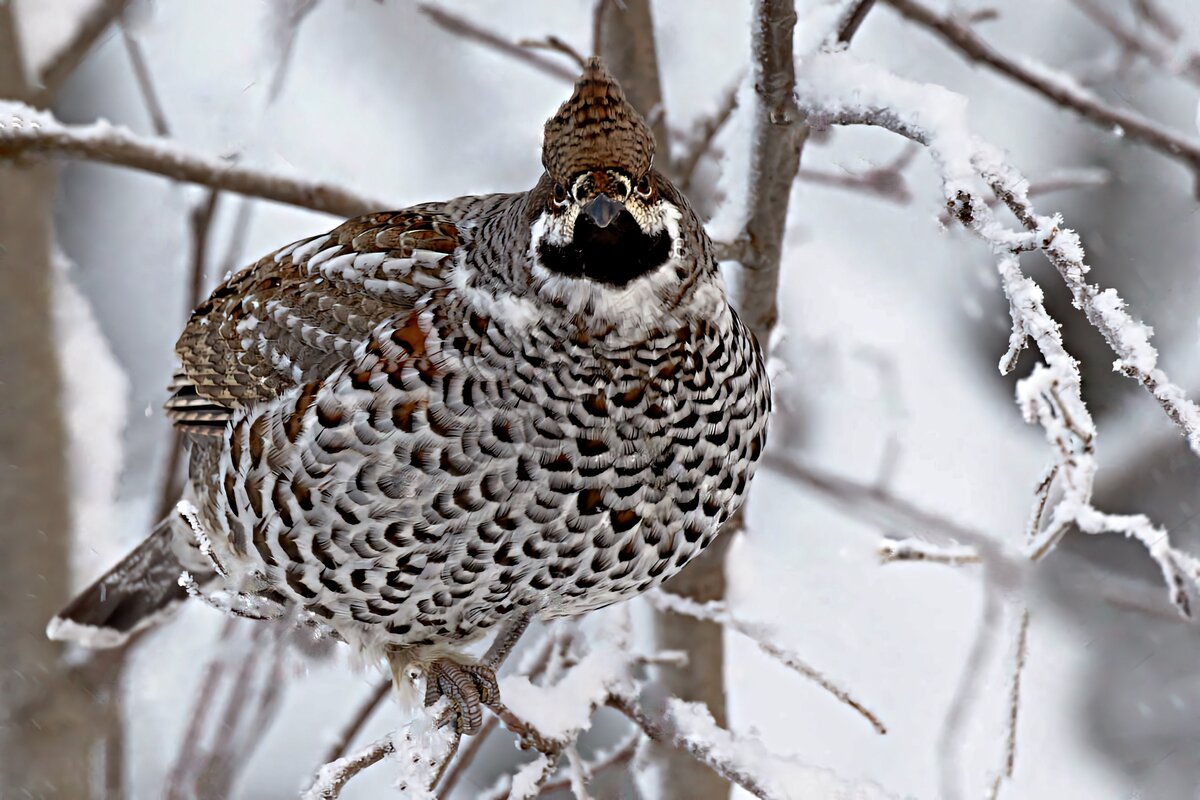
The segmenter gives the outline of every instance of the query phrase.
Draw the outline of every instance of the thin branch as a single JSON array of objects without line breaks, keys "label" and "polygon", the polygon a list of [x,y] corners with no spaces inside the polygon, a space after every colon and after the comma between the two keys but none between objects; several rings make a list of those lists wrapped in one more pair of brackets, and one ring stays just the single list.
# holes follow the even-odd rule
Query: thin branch
[{"label": "thin branch", "polygon": [[727,89],[720,104],[714,112],[699,123],[699,132],[689,145],[686,150],[677,161],[676,175],[680,189],[686,194],[691,188],[696,169],[705,156],[710,153],[716,137],[729,120],[737,107],[738,83]]},{"label": "thin branch", "polygon": [[798,674],[812,681],[866,719],[879,734],[886,734],[887,728],[878,717],[847,691],[836,684],[821,672],[807,663],[796,654],[774,643],[770,632],[757,625],[738,619],[721,602],[699,603],[668,592],[651,592],[646,595],[648,602],[660,612],[670,612],[718,624],[751,639],[764,653]]},{"label": "thin branch", "polygon": [[1028,634],[1030,619],[1029,609],[1022,610],[1013,655],[1013,664],[1010,676],[1010,687],[1008,713],[1006,724],[1007,733],[1002,768],[995,777],[988,800],[998,800],[1003,780],[1012,778],[1015,765],[1018,718],[1021,698],[1020,692],[1022,675],[1027,660],[1028,650]]},{"label": "thin branch", "polygon": [[623,714],[643,731],[654,742],[686,752],[720,776],[744,789],[762,800],[771,800],[771,796],[756,778],[742,770],[737,765],[716,756],[710,751],[683,737],[669,728],[664,721],[649,714],[634,699],[614,696],[608,700],[608,705]]},{"label": "thin branch", "polygon": [[274,68],[268,93],[268,104],[275,102],[281,93],[288,74],[300,28],[305,20],[317,6],[319,0],[275,0],[269,7],[273,12],[275,29],[273,38],[278,49],[276,64]]},{"label": "thin branch", "polygon": [[351,719],[346,723],[330,746],[322,760],[322,764],[328,764],[344,757],[350,746],[374,713],[384,701],[392,687],[391,678],[384,678],[378,684],[362,702]]},{"label": "thin branch", "polygon": [[235,273],[242,264],[243,254],[251,223],[255,210],[256,198],[242,196],[237,199],[238,207],[236,212],[232,230],[228,237],[224,255],[217,268],[213,273],[218,276],[229,276]]},{"label": "thin branch", "polygon": [[464,775],[493,731],[497,729],[499,721],[497,717],[490,715],[485,718],[481,727],[475,735],[468,738],[465,744],[460,745],[459,751],[454,759],[448,762],[448,766],[437,788],[439,796],[446,798],[450,796],[454,788]]},{"label": "thin branch", "polygon": [[[584,765],[586,774],[593,778],[612,769],[627,765],[633,758],[642,739],[642,733],[636,730],[611,750],[598,756],[593,760]],[[572,780],[569,776],[546,783],[542,790],[546,794],[571,788]]]},{"label": "thin branch", "polygon": [[200,761],[199,753],[209,713],[215,706],[213,698],[222,679],[228,655],[228,641],[238,623],[234,618],[226,619],[220,634],[217,653],[209,661],[200,684],[194,696],[191,714],[180,743],[179,751],[168,773],[164,786],[168,800],[179,800],[184,794],[186,784],[191,782],[191,777],[197,772]]},{"label": "thin branch", "polygon": [[1170,74],[1179,76],[1200,87],[1200,58],[1193,54],[1182,58],[1169,47],[1146,36],[1141,32],[1128,27],[1114,14],[1094,0],[1071,0],[1082,12],[1111,35],[1127,51],[1139,55],[1156,67]]},{"label": "thin branch", "polygon": [[64,45],[42,69],[39,78],[42,89],[37,105],[48,104],[110,26],[123,13],[130,0],[99,0],[80,23],[71,40]]},{"label": "thin branch", "polygon": [[151,122],[152,128],[157,136],[167,138],[171,133],[165,112],[153,81],[140,41],[133,34],[123,20],[120,24],[122,37],[133,74]]},{"label": "thin branch", "polygon": [[843,44],[848,44],[857,32],[871,9],[875,4],[876,0],[856,0],[844,13],[838,27],[836,41]]},{"label": "thin branch", "polygon": [[1107,131],[1118,131],[1122,137],[1142,144],[1183,163],[1195,174],[1200,174],[1200,143],[1169,130],[1156,121],[1137,112],[1108,105],[1097,97],[1051,74],[1048,70],[1025,61],[1017,61],[993,47],[953,16],[939,14],[916,0],[883,0],[907,19],[935,33],[967,59],[986,65],[1059,105],[1074,111],[1087,120]]},{"label": "thin branch", "polygon": [[508,40],[462,16],[427,3],[418,4],[418,9],[432,20],[436,25],[453,34],[483,45],[513,58],[546,74],[565,81],[573,82],[578,74],[554,61],[541,56],[518,44]]},{"label": "thin branch", "polygon": [[587,58],[567,42],[556,35],[549,35],[542,39],[522,39],[517,44],[522,47],[534,49],[543,49],[562,54],[570,59],[582,70],[586,67]]},{"label": "thin branch", "polygon": [[936,546],[922,539],[908,538],[906,539],[886,539],[878,546],[882,561],[886,564],[900,562],[920,562],[935,563],[951,566],[981,564],[983,559],[974,548],[963,546]]},{"label": "thin branch", "polygon": [[[961,796],[960,773],[960,757],[967,741],[965,734],[966,725],[981,694],[986,672],[986,664],[996,644],[1002,609],[999,593],[992,581],[984,581],[984,595],[981,615],[967,658],[963,664],[951,703],[947,710],[938,739],[937,749],[939,760],[939,797],[949,800],[958,800]],[[985,564],[985,570],[991,568]]]},{"label": "thin branch", "polygon": [[350,217],[390,207],[389,203],[363,196],[336,185],[237,165],[220,158],[196,155],[167,140],[138,136],[126,129],[101,122],[88,125],[70,125],[61,123],[51,115],[18,103],[0,101],[0,159],[9,159],[36,154],[82,159],[140,170],[169,178],[306,208],[343,217]]},{"label": "thin branch", "polygon": [[910,531],[948,545],[971,545],[982,558],[1001,561],[1015,567],[1017,563],[1003,553],[999,544],[992,536],[921,508],[881,487],[832,474],[768,452],[762,459],[763,466],[831,500],[854,516],[867,520],[884,529]]},{"label": "thin branch", "polygon": [[1182,28],[1169,12],[1160,5],[1159,0],[1132,0],[1133,8],[1138,17],[1169,41],[1178,42],[1182,36]]},{"label": "thin branch", "polygon": [[604,42],[604,21],[606,10],[606,5],[617,0],[596,0],[592,16],[591,54],[595,56],[601,56]]},{"label": "thin branch", "polygon": [[395,743],[389,734],[355,754],[326,765],[318,774],[313,784],[302,796],[302,800],[337,800],[344,786],[355,776],[395,752]]},{"label": "thin branch", "polygon": [[814,169],[801,167],[797,173],[797,179],[803,182],[850,190],[862,191],[880,198],[901,204],[910,203],[911,197],[903,172],[919,149],[911,142],[912,147],[906,147],[891,163],[858,173],[835,173]]}]

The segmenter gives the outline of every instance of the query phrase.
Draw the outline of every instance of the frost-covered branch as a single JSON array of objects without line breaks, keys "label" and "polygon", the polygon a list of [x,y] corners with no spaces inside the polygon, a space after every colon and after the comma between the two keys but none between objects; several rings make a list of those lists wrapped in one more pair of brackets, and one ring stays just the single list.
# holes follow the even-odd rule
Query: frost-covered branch
[{"label": "frost-covered branch", "polygon": [[[1077,364],[1063,347],[1057,322],[1045,311],[1039,287],[1021,274],[1016,253],[1037,248],[1058,269],[1075,302],[1119,358],[1113,368],[1143,383],[1185,435],[1192,449],[1200,456],[1200,408],[1157,367],[1158,352],[1150,345],[1151,328],[1132,319],[1116,290],[1102,289],[1083,280],[1088,270],[1078,235],[1062,226],[1060,217],[1039,217],[1029,200],[1028,183],[993,146],[976,137],[967,126],[964,99],[942,88],[909,82],[844,53],[819,55],[805,62],[802,102],[812,116],[840,124],[879,125],[928,146],[942,176],[943,190],[954,216],[1001,255],[1000,270],[1013,314],[1013,335],[1000,369],[1011,368],[1026,338],[1032,338],[1047,361],[1019,384],[1018,401],[1028,421],[1041,423],[1057,456],[1035,496],[1034,517],[1037,524],[1030,554],[1040,557],[1072,524],[1087,533],[1115,532],[1138,540],[1161,567],[1177,609],[1188,616],[1200,574],[1200,561],[1171,547],[1168,535],[1142,515],[1103,514],[1092,505],[1095,427],[1083,401]],[[1025,230],[1012,230],[997,222],[974,188],[981,180],[1010,210]],[[1041,525],[1051,490],[1062,493],[1049,508],[1050,522]]]},{"label": "frost-covered branch", "polygon": [[956,566],[981,563],[982,559],[975,549],[967,546],[940,546],[934,545],[925,540],[916,538],[906,538],[904,539],[886,539],[879,546],[880,555],[884,563],[892,563],[902,561],[921,561]]},{"label": "frost-covered branch", "polygon": [[866,719],[879,734],[886,734],[887,728],[878,717],[848,692],[805,661],[797,654],[775,643],[771,632],[762,626],[739,619],[720,602],[699,603],[668,592],[653,592],[647,595],[648,600],[657,610],[691,617],[715,623],[751,639],[764,653],[795,672],[812,681]]},{"label": "frost-covered branch", "polygon": [[801,798],[851,796],[865,800],[882,800],[895,797],[873,783],[851,783],[827,770],[811,766],[789,757],[772,754],[755,737],[735,735],[716,724],[704,705],[667,698],[665,715],[660,718],[649,713],[633,699],[613,696],[608,703],[635,723],[651,740],[687,753],[727,780],[763,800],[797,800]]},{"label": "frost-covered branch", "polygon": [[1169,130],[1160,123],[1134,111],[1111,106],[1067,77],[1026,59],[1017,60],[993,47],[966,25],[953,16],[940,14],[916,0],[882,0],[907,19],[935,33],[966,58],[988,66],[1059,105],[1074,111],[1087,120],[1107,131],[1117,131],[1122,136],[1184,163],[1195,175],[1200,174],[1200,142]]},{"label": "frost-covered branch", "polygon": [[[592,760],[582,764],[582,772],[585,781],[610,770],[626,766],[633,758],[642,739],[642,732],[636,730],[609,750],[600,753]],[[545,794],[570,788],[579,797],[577,786],[578,778],[574,775],[547,782],[542,789]]]},{"label": "frost-covered branch", "polygon": [[124,128],[103,122],[81,125],[64,124],[47,112],[36,110],[24,104],[0,100],[0,160],[41,154],[112,164],[184,181],[345,217],[354,216],[391,207],[387,202],[366,197],[336,185],[234,164],[220,158],[197,155],[172,142],[156,138],[139,136]]},{"label": "frost-covered branch", "polygon": [[383,737],[356,753],[328,764],[321,769],[311,787],[304,794],[301,800],[336,800],[340,795],[341,791],[351,778],[395,752],[395,745],[391,735]]}]

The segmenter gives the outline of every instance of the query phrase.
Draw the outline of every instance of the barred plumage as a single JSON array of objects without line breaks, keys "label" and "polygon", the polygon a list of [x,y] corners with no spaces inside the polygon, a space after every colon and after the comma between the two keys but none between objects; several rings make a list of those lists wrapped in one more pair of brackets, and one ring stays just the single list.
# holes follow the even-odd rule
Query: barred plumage
[{"label": "barred plumage", "polygon": [[[654,146],[645,125],[598,62],[590,63],[568,104],[547,124],[543,158],[547,171],[531,192],[466,198],[350,220],[330,233],[285,247],[222,284],[194,313],[177,345],[181,365],[167,411],[194,440],[189,498],[227,586],[314,614],[349,641],[409,660],[474,640],[501,622],[529,614],[550,617],[583,613],[644,592],[674,575],[709,543],[741,502],[764,442],[769,392],[759,348],[727,302],[711,244],[685,198],[651,167]],[[89,616],[74,604],[73,622],[105,627],[103,614]],[[436,682],[462,695],[461,673]],[[458,698],[466,731],[477,726]]]}]

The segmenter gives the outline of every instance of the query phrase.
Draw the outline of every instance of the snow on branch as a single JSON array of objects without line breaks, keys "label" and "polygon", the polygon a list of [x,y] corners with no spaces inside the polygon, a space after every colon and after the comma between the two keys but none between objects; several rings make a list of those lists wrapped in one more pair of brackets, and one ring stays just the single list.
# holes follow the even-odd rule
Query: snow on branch
[{"label": "snow on branch", "polygon": [[814,797],[871,800],[884,800],[895,797],[872,782],[849,782],[828,770],[806,764],[796,759],[771,753],[754,737],[733,734],[716,724],[710,712],[702,704],[686,702],[677,698],[667,698],[665,716],[661,719],[654,717],[632,700],[613,697],[609,704],[628,717],[654,741],[685,751],[731,782],[762,800],[785,800]]},{"label": "snow on branch", "polygon": [[302,796],[302,800],[336,800],[340,795],[341,791],[350,779],[370,766],[381,761],[387,756],[395,752],[395,746],[392,737],[388,735],[379,739],[360,751],[332,762],[321,768],[313,784]]},{"label": "snow on branch", "polygon": [[48,112],[40,111],[21,103],[0,99],[0,159],[13,159],[37,154],[78,159],[121,166],[184,181],[345,217],[350,217],[391,207],[388,202],[367,197],[336,185],[239,165],[218,157],[197,155],[168,140],[138,136],[125,128],[102,121],[84,125],[64,124]]},{"label": "snow on branch", "polygon": [[1057,73],[1048,67],[1026,59],[1016,60],[988,44],[967,25],[952,15],[942,15],[915,0],[883,0],[908,20],[932,31],[968,59],[988,66],[1009,78],[1029,88],[1056,104],[1074,111],[1087,120],[1106,130],[1144,145],[1185,164],[1196,176],[1200,178],[1200,143],[1167,129],[1160,123],[1134,111],[1111,106],[1079,85],[1068,76]]},{"label": "snow on branch", "polygon": [[[941,174],[944,193],[953,215],[1000,254],[999,269],[1013,316],[1013,334],[1000,369],[1011,369],[1026,339],[1033,339],[1046,361],[1018,385],[1018,402],[1027,420],[1041,424],[1056,457],[1035,495],[1030,554],[1039,558],[1073,525],[1087,533],[1113,532],[1137,539],[1158,563],[1169,586],[1174,605],[1188,617],[1200,575],[1200,561],[1171,547],[1168,534],[1141,515],[1107,515],[1093,507],[1095,426],[1081,395],[1078,365],[1063,346],[1058,324],[1045,310],[1040,287],[1021,273],[1017,253],[1039,249],[1058,270],[1076,304],[1118,357],[1114,368],[1144,385],[1188,439],[1190,447],[1200,456],[1200,409],[1157,365],[1158,353],[1150,343],[1151,329],[1131,317],[1118,293],[1084,281],[1088,268],[1078,235],[1062,226],[1062,218],[1038,216],[1028,198],[1028,183],[998,149],[974,135],[966,122],[966,99],[943,88],[905,80],[844,53],[814,55],[804,63],[798,92],[802,108],[825,123],[877,125],[927,145]],[[1017,218],[1023,230],[1014,230],[998,222],[975,188],[983,182]]]},{"label": "snow on branch", "polygon": [[749,638],[766,654],[790,669],[814,682],[865,718],[880,735],[887,734],[887,728],[878,717],[848,692],[802,659],[799,655],[775,643],[771,632],[763,626],[741,620],[728,610],[725,604],[717,601],[699,603],[669,592],[656,591],[646,595],[650,604],[660,611],[678,614],[715,623]]}]

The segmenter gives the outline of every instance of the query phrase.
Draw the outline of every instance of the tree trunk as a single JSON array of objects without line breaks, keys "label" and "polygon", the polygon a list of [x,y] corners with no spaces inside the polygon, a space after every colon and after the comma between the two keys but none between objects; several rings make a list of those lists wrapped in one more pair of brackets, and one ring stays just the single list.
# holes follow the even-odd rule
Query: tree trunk
[{"label": "tree trunk", "polygon": [[[26,798],[86,798],[94,794],[93,786],[110,786],[102,764],[120,762],[106,758],[103,748],[119,712],[108,691],[112,676],[106,660],[97,663],[102,669],[72,670],[63,662],[61,645],[47,640],[44,626],[72,592],[69,558],[71,541],[64,424],[60,404],[61,385],[53,313],[53,204],[58,181],[55,167],[47,163],[21,165],[0,161],[0,470],[0,644],[0,795]],[[0,97],[31,100],[34,92],[23,72],[13,3],[0,3]]]}]

